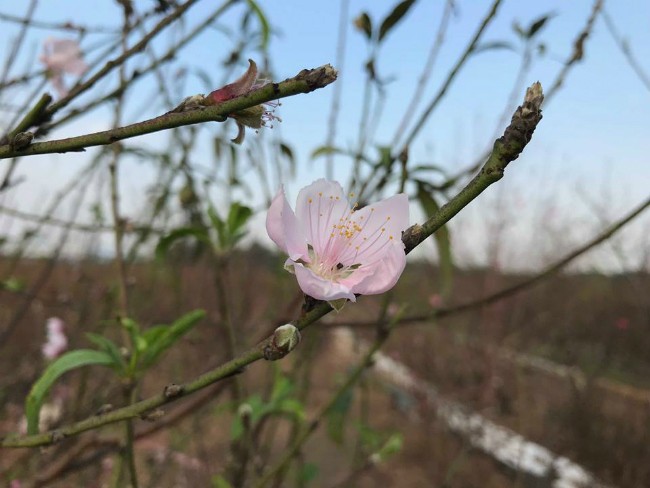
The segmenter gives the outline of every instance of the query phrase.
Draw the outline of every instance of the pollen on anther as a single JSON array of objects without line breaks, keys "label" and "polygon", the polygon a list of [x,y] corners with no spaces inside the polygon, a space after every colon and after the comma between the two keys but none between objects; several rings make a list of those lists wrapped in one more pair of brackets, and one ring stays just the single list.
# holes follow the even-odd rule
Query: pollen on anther
[{"label": "pollen on anther", "polygon": [[389,240],[393,240],[393,236],[391,236],[393,235],[389,236]]},{"label": "pollen on anther", "polygon": [[385,230],[385,228],[383,228],[382,227],[381,232],[384,232]]},{"label": "pollen on anther", "polygon": [[310,204],[313,202],[312,198],[309,198],[308,200],[308,204],[309,202]]},{"label": "pollen on anther", "polygon": [[389,216],[388,215],[387,220],[390,220],[392,218]]},{"label": "pollen on anther", "polygon": [[323,193],[321,192],[319,192],[319,196],[322,197]]}]

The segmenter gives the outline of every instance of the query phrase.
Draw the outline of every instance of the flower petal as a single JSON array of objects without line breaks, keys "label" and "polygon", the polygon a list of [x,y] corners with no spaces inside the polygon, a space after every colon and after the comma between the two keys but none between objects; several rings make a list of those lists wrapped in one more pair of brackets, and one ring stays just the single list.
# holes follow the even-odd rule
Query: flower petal
[{"label": "flower petal", "polygon": [[350,218],[352,224],[360,228],[348,243],[348,251],[340,255],[340,262],[345,265],[362,264],[369,264],[381,258],[386,248],[391,241],[396,242],[400,241],[402,232],[409,226],[409,216],[408,197],[404,194],[398,194],[380,202],[369,205],[354,213]]},{"label": "flower petal", "polygon": [[356,297],[345,285],[329,280],[324,279],[299,263],[295,263],[293,268],[301,290],[306,294],[316,299],[328,301],[336,300],[346,298],[352,301],[356,301]]},{"label": "flower petal", "polygon": [[267,214],[266,225],[267,232],[270,238],[284,251],[288,254],[291,260],[300,260],[309,261],[307,243],[297,219],[286,198],[283,188],[280,188],[271,205]]},{"label": "flower petal", "polygon": [[339,224],[341,219],[350,213],[350,205],[339,182],[320,179],[299,191],[296,207],[296,216],[307,237],[308,242],[312,245],[316,253],[322,260],[327,261],[327,255],[332,255],[335,250],[332,246],[331,240],[334,226]]},{"label": "flower petal", "polygon": [[[371,295],[383,293],[395,286],[405,267],[406,263],[406,256],[403,243],[400,240],[396,242],[392,242],[387,246],[386,251],[381,258],[372,265],[374,272],[366,277],[359,283],[352,287],[352,292],[364,295]],[[357,272],[363,271],[362,266]]]}]

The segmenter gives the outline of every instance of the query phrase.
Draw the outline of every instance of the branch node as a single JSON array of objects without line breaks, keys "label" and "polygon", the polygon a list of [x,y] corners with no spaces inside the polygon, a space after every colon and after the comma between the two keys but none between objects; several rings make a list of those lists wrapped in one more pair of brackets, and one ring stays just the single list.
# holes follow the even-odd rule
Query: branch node
[{"label": "branch node", "polygon": [[140,419],[141,419],[148,422],[154,422],[158,420],[164,416],[165,415],[165,411],[159,408],[156,409],[151,411],[145,412],[140,415]]},{"label": "branch node", "polygon": [[20,132],[16,134],[11,142],[11,146],[13,150],[19,151],[24,149],[28,147],[32,143],[34,136],[33,132]]},{"label": "branch node", "polygon": [[292,324],[289,323],[276,328],[272,337],[264,347],[263,352],[265,360],[274,361],[283,358],[297,346],[301,338],[299,330]]},{"label": "branch node", "polygon": [[170,384],[165,386],[163,394],[165,398],[170,399],[177,397],[182,395],[184,391],[184,387],[182,385],[178,385],[173,383]]}]

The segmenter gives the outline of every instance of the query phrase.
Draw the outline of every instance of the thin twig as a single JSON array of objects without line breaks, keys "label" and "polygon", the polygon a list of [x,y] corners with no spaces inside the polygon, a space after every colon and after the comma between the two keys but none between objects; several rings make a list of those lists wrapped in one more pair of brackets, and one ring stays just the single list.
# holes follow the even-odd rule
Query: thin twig
[{"label": "thin twig", "polygon": [[205,122],[214,121],[223,122],[230,114],[271,101],[303,93],[307,93],[324,87],[336,80],[337,71],[328,64],[311,70],[303,70],[294,77],[278,83],[271,83],[240,97],[235,98],[213,106],[197,108],[186,112],[169,112],[155,118],[118,128],[75,137],[32,144],[23,150],[16,150],[9,145],[0,146],[0,159],[19,156],[76,151],[84,151],[86,147],[110,144],[118,141],[172,128]]}]

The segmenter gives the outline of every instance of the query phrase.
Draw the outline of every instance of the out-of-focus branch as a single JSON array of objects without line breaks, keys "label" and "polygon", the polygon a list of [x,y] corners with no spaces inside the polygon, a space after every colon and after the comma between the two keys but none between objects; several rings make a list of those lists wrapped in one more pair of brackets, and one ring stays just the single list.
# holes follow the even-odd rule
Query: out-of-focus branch
[{"label": "out-of-focus branch", "polygon": [[229,115],[254,106],[278,99],[310,92],[324,87],[336,80],[337,72],[331,65],[325,65],[318,68],[307,70],[303,70],[294,77],[278,83],[270,83],[243,96],[208,107],[200,107],[184,112],[170,112],[155,118],[122,127],[100,132],[70,138],[37,143],[33,144],[22,150],[16,150],[10,145],[0,146],[0,159],[37,154],[57,153],[73,151],[82,151],[87,147],[110,144],[122,140],[181,126],[213,121],[224,122]]},{"label": "out-of-focus branch", "polygon": [[[409,147],[417,135],[423,127],[426,121],[442,99],[461,69],[472,54],[486,29],[496,15],[501,2],[501,0],[495,0],[465,50],[449,73],[445,81],[435,96],[424,111],[407,137],[402,147],[405,148]],[[401,150],[396,154],[401,154]]]},{"label": "out-of-focus branch", "polygon": [[634,55],[627,41],[622,37],[609,14],[604,9],[602,15],[606,26],[610,34],[628,62],[628,63],[644,86],[650,91],[650,77],[645,72]]},{"label": "out-of-focus branch", "polygon": [[[509,297],[533,287],[564,268],[570,263],[593,248],[606,241],[650,207],[650,196],[623,218],[609,227],[592,239],[574,250],[558,261],[548,266],[541,272],[519,283],[478,299],[451,307],[435,309],[430,313],[403,317],[399,322],[399,326],[431,321],[467,311],[473,310]],[[376,321],[351,322],[347,321],[341,324],[356,327],[371,327],[376,326]]]},{"label": "out-of-focus branch", "polygon": [[596,0],[593,5],[591,13],[583,30],[579,33],[574,42],[572,52],[568,59],[564,62],[564,65],[551,86],[546,93],[546,97],[547,103],[556,93],[562,86],[569,71],[574,65],[583,59],[584,55],[584,46],[592,32],[595,21],[602,9],[604,0]]}]

